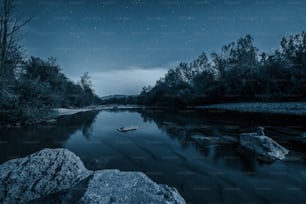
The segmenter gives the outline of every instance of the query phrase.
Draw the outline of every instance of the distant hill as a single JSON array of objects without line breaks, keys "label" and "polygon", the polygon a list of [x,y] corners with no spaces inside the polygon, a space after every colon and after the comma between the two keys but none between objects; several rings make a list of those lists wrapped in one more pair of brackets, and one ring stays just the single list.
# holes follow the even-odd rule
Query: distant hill
[{"label": "distant hill", "polygon": [[123,99],[128,97],[128,95],[122,95],[116,94],[118,95],[110,95],[101,97],[101,100],[118,99]]},{"label": "distant hill", "polygon": [[137,103],[136,100],[138,99],[138,95],[123,95],[117,94],[115,95],[110,95],[101,97],[102,103],[103,104],[133,104]]}]

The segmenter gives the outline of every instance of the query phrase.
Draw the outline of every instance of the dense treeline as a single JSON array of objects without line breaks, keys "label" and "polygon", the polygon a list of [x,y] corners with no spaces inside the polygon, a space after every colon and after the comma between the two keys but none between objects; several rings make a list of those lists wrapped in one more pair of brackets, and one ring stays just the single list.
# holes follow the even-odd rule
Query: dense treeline
[{"label": "dense treeline", "polygon": [[18,41],[20,38],[20,29],[29,21],[19,22],[13,15],[13,7],[12,0],[4,0],[1,8],[0,19],[0,123],[14,123],[18,122],[23,123],[33,123],[42,120],[47,117],[51,108],[58,107],[80,107],[100,103],[100,99],[94,94],[88,73],[86,73],[81,78],[78,84],[72,82],[62,73],[60,68],[56,63],[55,59],[51,58],[45,61],[36,57],[26,58],[23,53]]},{"label": "dense treeline", "polygon": [[102,97],[101,99],[101,103],[102,105],[107,104],[119,104],[124,105],[133,104],[137,104],[138,102],[138,95],[110,95],[112,96]]},{"label": "dense treeline", "polygon": [[46,61],[32,56],[31,58],[23,63],[23,64],[15,74],[14,79],[9,81],[5,80],[0,83],[1,88],[0,103],[1,112],[0,113],[2,122],[13,122],[17,121],[22,122],[34,122],[48,117],[49,109],[57,107],[81,107],[100,103],[99,97],[95,95],[91,87],[90,79],[87,72],[82,76],[79,83],[74,83],[67,78],[61,71],[60,67],[56,64],[54,59],[51,58]]},{"label": "dense treeline", "polygon": [[260,52],[253,44],[253,38],[249,35],[239,39],[236,43],[231,43],[222,47],[219,53],[213,52],[210,61],[204,52],[197,59],[190,63],[180,63],[177,68],[169,70],[165,76],[156,82],[155,87],[144,87],[139,97],[139,103],[149,105],[162,105],[166,106],[173,105],[179,106],[204,104],[224,102],[261,101],[298,101],[306,99],[306,59],[306,32],[282,38],[278,49],[271,53]]}]

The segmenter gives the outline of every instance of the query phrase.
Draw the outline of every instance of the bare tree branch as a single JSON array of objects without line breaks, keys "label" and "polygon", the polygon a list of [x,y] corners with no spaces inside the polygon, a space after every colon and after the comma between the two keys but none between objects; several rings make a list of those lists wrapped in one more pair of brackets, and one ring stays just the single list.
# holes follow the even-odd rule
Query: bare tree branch
[{"label": "bare tree branch", "polygon": [[12,29],[7,35],[9,36],[13,35],[17,32],[21,30],[20,29],[30,22],[32,19],[32,17],[29,18],[25,20],[25,21],[20,24],[18,24],[16,20],[14,23],[14,25]]},{"label": "bare tree branch", "polygon": [[19,33],[22,27],[23,27],[33,19],[29,18],[19,24],[18,20],[13,17],[13,13],[14,9],[13,2],[15,0],[3,0],[2,7],[2,11],[0,14],[0,71],[0,76],[3,77],[14,78],[14,70],[17,65],[21,59],[21,49],[18,43],[20,39]]}]

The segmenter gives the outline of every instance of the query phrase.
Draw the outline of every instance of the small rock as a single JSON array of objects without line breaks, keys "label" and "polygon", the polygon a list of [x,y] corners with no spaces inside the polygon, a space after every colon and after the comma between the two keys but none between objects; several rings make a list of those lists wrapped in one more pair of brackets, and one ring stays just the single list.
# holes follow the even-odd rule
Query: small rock
[{"label": "small rock", "polygon": [[191,138],[195,140],[204,140],[208,138],[208,137],[200,135],[192,135]]},{"label": "small rock", "polygon": [[271,161],[276,160],[280,160],[285,159],[285,155],[288,154],[289,150],[288,150],[276,142],[272,139],[264,135],[263,128],[259,128],[257,133],[242,133],[240,136],[240,145],[245,148],[255,153],[260,159],[265,160]]},{"label": "small rock", "polygon": [[50,120],[46,120],[45,123],[53,124],[57,122],[57,120],[55,119],[48,119]]}]

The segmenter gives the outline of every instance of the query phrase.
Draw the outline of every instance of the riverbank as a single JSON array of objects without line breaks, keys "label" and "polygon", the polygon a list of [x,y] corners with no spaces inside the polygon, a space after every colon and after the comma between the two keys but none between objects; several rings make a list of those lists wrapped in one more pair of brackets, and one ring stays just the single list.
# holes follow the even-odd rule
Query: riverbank
[{"label": "riverbank", "polygon": [[38,117],[33,120],[23,121],[24,122],[19,121],[11,122],[0,121],[0,128],[10,128],[28,126],[47,123],[47,124],[54,123],[55,123],[58,117],[72,115],[79,113],[91,111],[99,111],[103,109],[103,107],[101,106],[87,106],[89,107],[77,108],[54,108],[45,112],[45,114],[42,118]]},{"label": "riverbank", "polygon": [[[200,106],[194,107],[197,109],[207,109],[205,110],[215,109],[229,111],[233,111],[255,113],[265,113],[280,114],[289,115],[306,116],[306,102],[255,102],[253,103],[230,103],[216,104]],[[165,107],[152,106],[132,105],[127,105],[111,104],[109,105],[101,105],[91,106],[80,108],[56,108],[52,109],[49,113],[46,113],[46,117],[42,119],[38,117],[36,121],[27,121],[22,123],[18,121],[14,123],[4,124],[0,124],[0,128],[9,128],[14,127],[29,126],[44,123],[52,123],[56,122],[57,118],[63,116],[73,115],[79,113],[91,111],[112,110],[117,111],[115,110],[149,109],[164,109]],[[194,109],[190,107],[186,109]]]},{"label": "riverbank", "polygon": [[0,121],[0,128],[9,128],[18,127],[29,126],[46,123],[47,124],[55,123],[57,119],[58,118],[62,116],[67,116],[90,111],[112,110],[122,110],[141,109],[148,108],[148,107],[136,105],[128,105],[112,104],[110,105],[95,105],[79,108],[61,108],[63,107],[58,108],[54,108],[50,110],[45,112],[45,116],[43,118],[39,118],[39,117],[34,120],[21,122],[19,121],[7,123]]},{"label": "riverbank", "polygon": [[231,103],[217,104],[201,106],[197,106],[196,108],[205,109],[215,109],[233,111],[243,112],[262,113],[284,114],[306,116],[306,102],[255,102],[253,103]]},{"label": "riverbank", "polygon": [[97,111],[102,110],[102,106],[89,106],[91,107],[79,108],[58,108],[52,109],[52,111],[54,114],[54,118],[55,118],[66,115],[71,115],[83,112],[92,111]]}]

